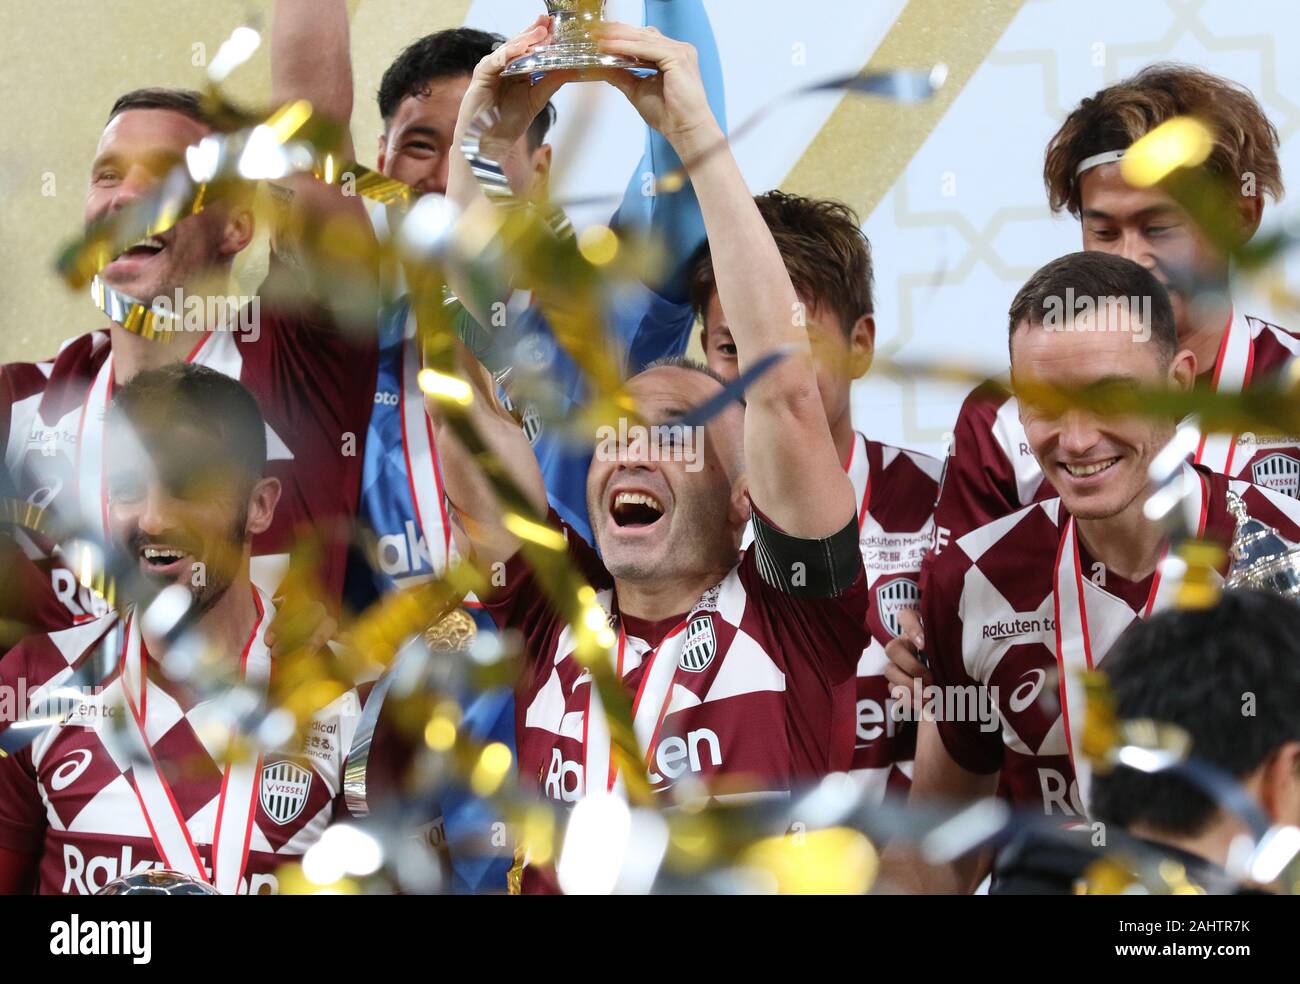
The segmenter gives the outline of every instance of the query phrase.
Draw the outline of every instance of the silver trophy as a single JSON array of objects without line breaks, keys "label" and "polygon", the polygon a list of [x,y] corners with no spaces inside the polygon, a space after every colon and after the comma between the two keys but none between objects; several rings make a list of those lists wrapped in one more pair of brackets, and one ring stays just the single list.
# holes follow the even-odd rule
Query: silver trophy
[{"label": "silver trophy", "polygon": [[1229,510],[1238,522],[1230,552],[1231,564],[1226,584],[1229,588],[1247,587],[1265,591],[1292,599],[1300,598],[1300,548],[1288,542],[1273,528],[1249,516],[1242,498],[1229,491],[1227,501]]},{"label": "silver trophy", "polygon": [[546,0],[546,7],[553,20],[554,43],[537,47],[528,54],[511,62],[501,74],[506,77],[541,74],[562,70],[625,69],[654,74],[654,66],[638,60],[599,51],[595,31],[604,20],[605,0]]}]

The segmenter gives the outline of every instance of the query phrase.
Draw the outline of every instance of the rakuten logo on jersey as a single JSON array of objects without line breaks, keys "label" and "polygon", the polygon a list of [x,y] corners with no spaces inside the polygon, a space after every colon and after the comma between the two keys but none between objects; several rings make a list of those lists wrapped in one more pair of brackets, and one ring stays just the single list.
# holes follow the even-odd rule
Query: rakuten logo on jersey
[{"label": "rakuten logo on jersey", "polygon": [[1038,766],[1037,770],[1045,815],[1083,816],[1085,812],[1083,808],[1077,781],[1072,776],[1069,780],[1060,770]]},{"label": "rakuten logo on jersey", "polygon": [[66,568],[56,567],[50,571],[53,589],[57,598],[74,617],[74,623],[81,623],[105,615],[109,611],[107,602],[101,595],[80,584],[72,572]]},{"label": "rakuten logo on jersey", "polygon": [[380,569],[389,576],[397,576],[420,572],[435,571],[427,540],[414,522],[407,520],[404,525],[404,533],[387,534],[378,537],[375,558]]},{"label": "rakuten logo on jersey", "polygon": [[[114,879],[164,867],[160,861],[147,860],[135,863],[133,847],[128,844],[121,847],[118,855],[85,855],[75,845],[66,844],[62,847],[65,872],[61,890],[62,894],[94,895]],[[252,874],[251,879],[251,894],[278,894],[278,879],[272,874]],[[238,894],[248,894],[250,890],[248,877],[240,880]]]},{"label": "rakuten logo on jersey", "polygon": [[[647,775],[652,787],[673,782],[689,773],[697,775],[720,769],[723,763],[719,736],[713,730],[705,728],[687,732],[685,737],[669,736],[660,740],[655,749]],[[547,797],[561,802],[574,802],[580,798],[584,785],[584,766],[576,761],[564,758],[558,748],[553,748],[549,766],[544,779],[544,792]]]},{"label": "rakuten logo on jersey", "polygon": [[867,747],[883,736],[891,738],[896,734],[896,724],[906,718],[895,709],[899,702],[891,697],[886,700],[884,704],[871,698],[865,698],[857,700],[856,728],[857,748]]},{"label": "rakuten logo on jersey", "polygon": [[674,736],[663,738],[656,746],[648,776],[652,785],[674,781],[689,773],[698,775],[706,770],[713,771],[720,769],[723,761],[718,734],[710,729],[705,728],[687,732],[685,738]]}]

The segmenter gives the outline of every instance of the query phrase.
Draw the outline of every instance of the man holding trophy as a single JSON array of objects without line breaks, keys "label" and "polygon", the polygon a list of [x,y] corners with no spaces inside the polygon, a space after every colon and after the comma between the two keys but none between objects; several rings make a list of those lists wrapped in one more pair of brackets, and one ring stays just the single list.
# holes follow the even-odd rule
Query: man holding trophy
[{"label": "man holding trophy", "polygon": [[[694,49],[650,29],[610,23],[599,33],[599,51],[649,62],[657,72],[644,78],[621,69],[600,71],[673,146],[685,165],[704,214],[719,296],[728,313],[742,373],[770,356],[779,360],[747,389],[745,407],[734,401],[705,424],[704,466],[693,470],[669,455],[644,455],[627,446],[593,460],[587,478],[588,507],[600,556],[564,526],[571,559],[589,574],[619,638],[617,672],[636,700],[634,723],[651,789],[670,799],[678,782],[693,781],[713,790],[783,795],[800,783],[847,766],[853,677],[867,639],[868,592],[858,545],[857,502],[835,447],[818,391],[808,333],[789,316],[798,300],[783,260],[708,106]],[[525,661],[516,691],[520,781],[525,787],[562,803],[622,789],[598,695],[575,657],[568,624],[548,603],[477,466],[445,425],[436,434],[450,500],[463,517],[479,562],[505,564],[504,585],[484,600],[499,625],[525,635]],[[501,75],[508,64],[547,41],[548,29],[538,24],[481,62],[461,108],[460,134],[489,106],[499,109],[499,123],[485,138],[508,146],[542,106],[537,90]],[[706,367],[677,359],[634,376],[627,386],[647,422],[666,424],[721,394],[722,382]],[[546,508],[545,488],[522,433],[480,381],[471,410],[478,434],[539,511]],[[450,196],[475,197],[469,165],[456,162],[449,177]],[[547,880],[530,866],[524,873],[524,890],[543,890]],[[755,543],[748,551],[739,547],[752,515]]]}]

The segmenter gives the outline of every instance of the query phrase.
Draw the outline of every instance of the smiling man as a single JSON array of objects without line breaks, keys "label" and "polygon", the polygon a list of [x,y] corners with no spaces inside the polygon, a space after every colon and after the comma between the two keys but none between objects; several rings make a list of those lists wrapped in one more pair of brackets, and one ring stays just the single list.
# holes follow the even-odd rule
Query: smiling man
[{"label": "smiling man", "polygon": [[[749,388],[745,407],[734,401],[704,425],[704,467],[628,447],[594,458],[587,475],[587,502],[599,555],[552,513],[565,534],[571,559],[588,577],[617,634],[613,663],[635,702],[634,723],[648,781],[664,797],[681,781],[720,791],[779,793],[847,764],[853,674],[867,639],[867,592],[859,550],[854,489],[839,460],[819,397],[807,331],[788,316],[798,300],[779,253],[730,152],[716,149],[722,134],[710,111],[693,48],[649,29],[610,24],[600,44],[606,50],[654,62],[660,73],[642,81],[618,72],[609,78],[686,161],[703,211],[720,296],[730,315],[742,370],[777,352],[786,357]],[[542,584],[519,552],[520,543],[502,524],[496,498],[449,428],[440,423],[437,437],[450,499],[457,506],[480,562],[503,564],[504,582],[485,602],[500,626],[517,630],[527,640],[516,702],[520,783],[555,800],[570,802],[619,787],[603,713],[576,655],[572,630],[547,601]],[[665,426],[719,395],[723,383],[706,368],[676,359],[638,373],[627,386],[647,424]],[[544,484],[521,430],[496,404],[485,372],[470,364],[476,430],[540,512],[547,507]],[[480,64],[462,110],[462,126],[486,105],[521,97],[498,73],[545,36],[529,31]],[[538,890],[545,883],[531,865],[524,873],[524,890]],[[752,516],[756,543],[742,552],[741,538]]]},{"label": "smiling man", "polygon": [[[253,578],[264,590],[275,592],[286,572],[291,547],[303,533],[320,539],[320,563],[310,572],[333,603],[341,599],[351,523],[358,504],[364,438],[376,361],[373,325],[349,334],[305,294],[307,286],[275,255],[265,288],[223,320],[208,297],[226,294],[234,260],[253,240],[254,222],[248,199],[232,195],[180,220],[170,230],[131,246],[101,271],[101,280],[114,291],[151,305],[162,297],[175,308],[177,296],[201,303],[206,315],[193,330],[171,330],[147,339],[100,313],[100,329],[68,339],[52,360],[10,364],[0,369],[0,440],[3,444],[6,482],[16,499],[50,511],[58,522],[105,539],[104,411],[116,390],[142,371],[169,364],[202,364],[242,382],[256,397],[265,418],[270,466],[284,493],[271,525],[257,534],[253,548]],[[171,89],[143,89],[124,94],[112,105],[91,166],[83,215],[88,226],[129,207],[149,195],[188,148],[214,132],[198,93]],[[102,615],[84,598],[60,590],[62,573],[50,546],[18,530],[14,537],[46,572],[47,589],[64,600],[64,625]]]},{"label": "smiling man", "polygon": [[[1084,100],[1068,117],[1048,145],[1043,174],[1052,211],[1066,210],[1079,219],[1083,249],[1122,256],[1147,268],[1169,291],[1179,344],[1194,355],[1197,386],[1232,393],[1274,379],[1300,350],[1300,337],[1236,309],[1230,295],[1230,263],[1180,205],[1160,187],[1140,189],[1129,186],[1121,175],[1121,161],[1128,146],[1175,116],[1191,115],[1205,122],[1214,134],[1214,145],[1202,169],[1223,194],[1231,219],[1230,238],[1240,245],[1249,241],[1260,225],[1266,197],[1282,197],[1277,131],[1253,96],[1241,86],[1186,65],[1154,65]],[[958,417],[936,514],[937,548],[987,522],[1056,493],[1041,472],[1020,422],[1017,403],[999,387],[987,384],[968,395]],[[1208,435],[1193,459],[1211,469],[1300,497],[1300,437],[1261,435]]]},{"label": "smiling man", "polygon": [[[1007,794],[1015,805],[1069,819],[1087,815],[1087,801],[1075,758],[1083,716],[1077,674],[1086,667],[1102,665],[1113,642],[1130,623],[1170,605],[1177,579],[1161,577],[1157,567],[1169,548],[1161,526],[1144,515],[1150,463],[1174,435],[1175,421],[1151,417],[1100,417],[1076,408],[1059,412],[1026,403],[1020,405],[1021,422],[1035,459],[1057,494],[978,528],[955,541],[935,559],[921,590],[926,655],[937,686],[986,697],[998,710],[1001,728],[989,729],[982,720],[943,715],[921,722],[911,796],[916,800],[938,796],[962,801],[994,794],[1001,771]],[[1194,383],[1195,358],[1178,343],[1169,297],[1153,275],[1128,259],[1095,252],[1070,254],[1043,267],[1020,289],[1009,312],[1012,383],[1067,388],[1096,386],[1188,389]],[[1229,490],[1241,496],[1250,514],[1300,542],[1300,503],[1288,496],[1186,463],[1183,476],[1187,522],[1205,538],[1228,547],[1236,525],[1226,503]],[[947,870],[920,872],[922,889],[962,891],[973,887],[976,862],[972,858]],[[1051,316],[1067,293],[1094,301],[1062,324]],[[1110,303],[1113,298],[1137,298],[1138,304]]]},{"label": "smiling man", "polygon": [[[0,661],[0,684],[31,696],[22,713],[48,713],[40,701],[108,650],[114,657],[107,676],[94,681],[94,690],[25,748],[0,760],[0,893],[93,894],[113,878],[161,866],[210,882],[223,894],[275,892],[279,867],[300,857],[341,811],[341,771],[362,707],[358,691],[348,691],[308,721],[309,745],[292,742],[227,764],[223,736],[236,734],[235,708],[222,700],[236,684],[264,698],[273,668],[264,635],[276,611],[268,595],[252,582],[253,541],[272,526],[283,486],[267,469],[266,425],[252,396],[240,383],[208,367],[177,365],[141,372],[119,391],[108,413],[106,518],[112,548],[131,576],[127,607],[71,629],[29,637]],[[143,613],[156,591],[179,588],[189,595],[188,630],[179,638],[162,635]],[[201,645],[221,669],[222,682],[201,687],[175,677],[164,664],[181,643]]]}]

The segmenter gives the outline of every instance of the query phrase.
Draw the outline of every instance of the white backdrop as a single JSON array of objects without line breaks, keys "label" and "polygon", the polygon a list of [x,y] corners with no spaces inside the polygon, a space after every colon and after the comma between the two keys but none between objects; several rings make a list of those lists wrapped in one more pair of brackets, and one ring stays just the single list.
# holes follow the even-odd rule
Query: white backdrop
[{"label": "white backdrop", "polygon": [[[1080,99],[1156,60],[1187,61],[1246,84],[1259,97],[1281,133],[1284,175],[1300,183],[1300,3],[1292,0],[1029,0],[864,225],[875,250],[878,348],[908,360],[959,356],[993,373],[1006,370],[1005,314],[1012,295],[1031,271],[1057,255],[1080,248],[1077,222],[1048,212],[1041,180],[1042,150],[1064,116]],[[812,81],[862,68],[906,4],[899,0],[705,0],[723,58],[730,122],[734,127],[765,103]],[[561,120],[554,134],[557,197],[621,192],[642,151],[642,130],[633,110],[608,86],[569,86],[556,99]],[[874,438],[938,453],[965,391],[924,381],[902,383],[869,376],[854,389],[855,423]],[[839,102],[836,96],[817,96],[786,105],[734,148],[754,191],[778,187]],[[465,23],[510,34],[527,25],[542,9],[541,0],[475,0]],[[641,0],[609,0],[610,16],[639,22]],[[1265,212],[1269,228],[1286,216],[1300,223],[1300,209],[1286,202]],[[1300,320],[1252,300],[1246,310],[1294,326]],[[889,139],[889,133],[863,133],[859,153],[870,154]],[[579,225],[608,218],[609,208],[574,212]],[[1286,271],[1293,291],[1300,282],[1300,256],[1291,257]]]}]

